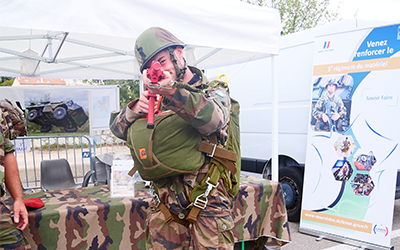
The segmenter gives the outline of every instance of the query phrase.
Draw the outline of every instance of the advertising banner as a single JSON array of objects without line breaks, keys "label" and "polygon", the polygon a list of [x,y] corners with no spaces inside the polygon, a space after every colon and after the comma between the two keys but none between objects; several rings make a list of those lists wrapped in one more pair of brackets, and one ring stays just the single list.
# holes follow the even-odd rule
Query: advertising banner
[{"label": "advertising banner", "polygon": [[400,154],[398,146],[400,139],[399,121],[400,107],[400,24],[388,26],[364,29],[316,37],[314,44],[314,63],[312,101],[308,134],[306,162],[300,231],[323,236],[327,236],[357,245],[380,249],[390,248],[390,244],[397,170],[400,166]]}]

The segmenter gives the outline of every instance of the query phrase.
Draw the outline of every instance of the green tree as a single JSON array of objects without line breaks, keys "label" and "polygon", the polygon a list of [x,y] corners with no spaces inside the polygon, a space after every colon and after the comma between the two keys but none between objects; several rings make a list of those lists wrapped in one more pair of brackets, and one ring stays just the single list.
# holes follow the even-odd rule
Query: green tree
[{"label": "green tree", "polygon": [[117,85],[119,86],[120,96],[120,107],[121,109],[131,101],[140,97],[139,88],[139,80],[105,80],[103,81],[104,85]]},{"label": "green tree", "polygon": [[14,79],[13,77],[2,77],[4,76],[0,77],[0,86],[12,86]]},{"label": "green tree", "polygon": [[338,18],[339,6],[334,10],[329,10],[328,8],[330,3],[329,0],[267,0],[269,1],[261,0],[241,0],[251,4],[270,7],[279,10],[281,19],[282,27],[282,34],[284,35],[315,27],[337,19]]}]

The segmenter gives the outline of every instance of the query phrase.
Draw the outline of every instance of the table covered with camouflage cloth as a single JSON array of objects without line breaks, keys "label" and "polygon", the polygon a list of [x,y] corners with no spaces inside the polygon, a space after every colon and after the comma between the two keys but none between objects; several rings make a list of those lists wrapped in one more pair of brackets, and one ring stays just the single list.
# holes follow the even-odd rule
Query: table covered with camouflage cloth
[{"label": "table covered with camouflage cloth", "polygon": [[[39,209],[29,210],[29,224],[24,232],[33,249],[70,249],[117,249],[145,249],[145,221],[151,199],[148,190],[144,188],[138,188],[135,198],[110,198],[110,189],[108,185],[34,193],[26,195],[25,199],[34,197],[38,197],[44,202],[45,206]],[[242,175],[239,192],[235,199],[234,208],[234,218],[235,222],[234,235],[237,242],[246,241],[246,245],[254,240],[264,240],[263,244],[270,246],[281,246],[291,241],[281,185],[276,182]],[[235,249],[246,249],[244,243],[236,243]],[[8,197],[5,202],[7,206],[12,206],[12,198]]]}]

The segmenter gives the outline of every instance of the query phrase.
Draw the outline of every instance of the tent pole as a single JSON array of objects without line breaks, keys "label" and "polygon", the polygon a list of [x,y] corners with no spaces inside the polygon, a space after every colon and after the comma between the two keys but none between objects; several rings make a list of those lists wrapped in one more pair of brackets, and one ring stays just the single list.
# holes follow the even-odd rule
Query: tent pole
[{"label": "tent pole", "polygon": [[272,180],[275,181],[279,181],[278,152],[278,84],[276,71],[277,67],[276,62],[277,64],[276,55],[272,55],[271,58],[271,66],[272,94],[272,133],[271,137],[272,151]]}]

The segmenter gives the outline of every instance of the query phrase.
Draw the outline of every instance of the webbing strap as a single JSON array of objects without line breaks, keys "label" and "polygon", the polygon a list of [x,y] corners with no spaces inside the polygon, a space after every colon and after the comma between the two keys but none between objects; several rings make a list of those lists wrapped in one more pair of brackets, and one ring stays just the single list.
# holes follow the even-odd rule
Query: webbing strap
[{"label": "webbing strap", "polygon": [[218,186],[218,182],[220,178],[220,173],[218,167],[212,160],[210,163],[210,168],[206,176],[199,185],[195,187],[192,191],[190,195],[191,200],[193,200],[193,206],[187,217],[187,219],[191,224],[197,221],[197,218],[201,210],[205,208],[208,204],[208,197],[214,189]]},{"label": "webbing strap", "polygon": [[160,203],[159,206],[159,208],[164,215],[165,219],[165,221],[168,225],[173,219],[172,215],[166,206],[162,203]]},{"label": "webbing strap", "polygon": [[211,156],[209,157],[217,157],[229,160],[235,162],[236,162],[236,153],[233,151],[231,151],[221,147],[218,147],[218,145],[209,143],[209,142],[203,140],[199,148],[199,151],[203,152],[209,155]]},{"label": "webbing strap", "polygon": [[201,210],[199,207],[193,206],[190,212],[187,217],[188,222],[191,224],[192,224],[197,221],[197,218]]},{"label": "webbing strap", "polygon": [[235,175],[237,171],[235,164],[236,160],[237,160],[235,151],[231,151],[221,147],[219,147],[216,145],[203,140],[198,150],[207,154],[212,158],[213,158],[218,161],[227,168],[233,174],[231,175]]},{"label": "webbing strap", "polygon": [[174,221],[186,227],[189,227],[189,223],[188,221],[184,219],[180,219],[177,215],[171,213],[166,206],[162,203],[160,203],[159,208],[164,215],[165,219],[165,222],[168,224],[173,221]]},{"label": "webbing strap", "polygon": [[138,167],[134,166],[132,168],[128,173],[129,176],[133,177],[133,176],[137,170],[137,168]]}]

